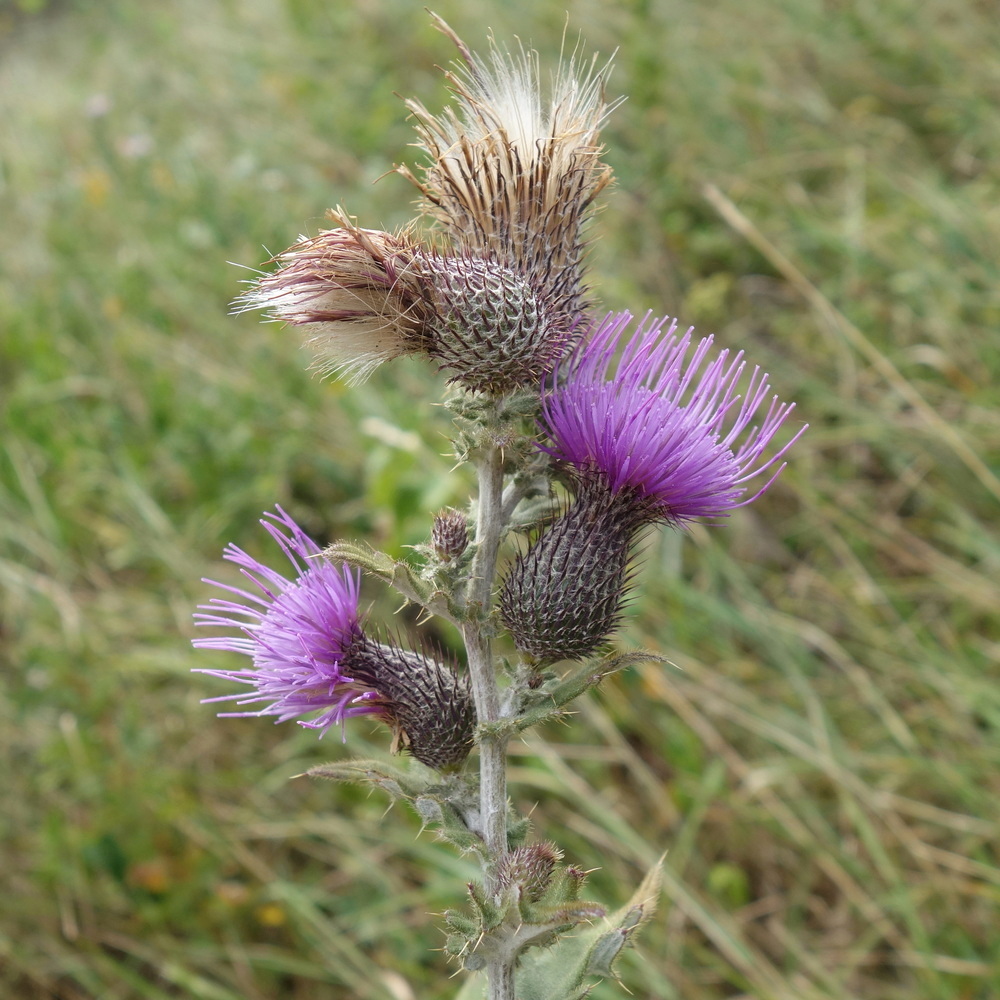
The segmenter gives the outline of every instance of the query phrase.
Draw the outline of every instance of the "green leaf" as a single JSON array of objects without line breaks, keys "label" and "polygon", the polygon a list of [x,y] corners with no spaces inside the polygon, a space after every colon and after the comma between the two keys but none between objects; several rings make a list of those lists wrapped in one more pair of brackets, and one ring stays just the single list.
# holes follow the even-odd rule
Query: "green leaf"
[{"label": "green leaf", "polygon": [[618,979],[613,965],[623,950],[633,944],[636,933],[655,910],[661,888],[662,858],[649,871],[629,901],[599,925],[560,940],[545,952],[534,952],[525,959],[517,973],[518,1000],[585,1000],[600,979]]},{"label": "green leaf", "polygon": [[441,781],[434,776],[425,777],[417,772],[409,772],[378,760],[354,759],[315,766],[303,773],[307,776],[357,784],[367,784],[386,792],[395,800],[404,800],[416,811],[425,827],[432,827],[438,836],[447,841],[464,853],[471,851],[483,852],[484,846],[481,837],[470,829],[465,817],[470,810],[478,808],[478,800],[475,788],[460,774]]},{"label": "green leaf", "polygon": [[612,653],[596,661],[587,661],[563,677],[548,682],[531,694],[532,704],[509,722],[510,732],[516,733],[545,721],[565,715],[564,706],[591,688],[595,687],[606,677],[637,663],[653,661],[673,665],[669,660],[660,654],[650,651],[638,650],[621,653]]},{"label": "green leaf", "polygon": [[483,1000],[485,993],[486,982],[484,977],[478,973],[472,973],[468,977],[459,992],[456,996],[455,1000]]},{"label": "green leaf", "polygon": [[331,545],[323,552],[323,556],[331,560],[345,562],[386,582],[408,600],[457,625],[462,619],[462,609],[443,591],[436,589],[421,577],[414,567],[404,561],[396,560],[364,543],[340,541]]},{"label": "green leaf", "polygon": [[304,772],[305,776],[356,784],[368,784],[386,791],[395,799],[417,800],[432,783],[432,779],[425,779],[379,760],[352,759],[350,760],[317,765]]}]

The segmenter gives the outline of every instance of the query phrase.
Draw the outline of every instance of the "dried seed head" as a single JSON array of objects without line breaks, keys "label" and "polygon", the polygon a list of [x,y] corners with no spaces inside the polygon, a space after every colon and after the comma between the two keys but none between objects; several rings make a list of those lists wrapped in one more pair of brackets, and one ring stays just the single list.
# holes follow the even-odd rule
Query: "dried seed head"
[{"label": "dried seed head", "polygon": [[[556,70],[547,99],[542,97],[537,53],[521,49],[516,55],[493,45],[488,60],[479,59],[438,17],[436,25],[456,43],[465,67],[446,76],[459,106],[434,116],[418,101],[409,101],[420,143],[429,158],[418,179],[406,166],[397,169],[422,191],[425,211],[437,221],[457,258],[491,262],[486,280],[501,297],[490,309],[512,326],[473,325],[471,334],[463,328],[462,303],[455,307],[462,340],[476,339],[471,372],[456,366],[462,383],[491,393],[526,384],[546,372],[577,336],[587,304],[583,273],[584,241],[583,228],[596,195],[611,179],[611,168],[601,162],[600,129],[611,108],[604,97],[604,82],[611,66],[583,65],[571,57]],[[460,343],[457,356],[469,365],[469,344]],[[471,274],[465,280],[474,285],[481,282]]]},{"label": "dried seed head", "polygon": [[431,543],[437,555],[444,561],[450,561],[458,558],[466,550],[469,540],[466,516],[458,511],[450,509],[435,516],[431,536]]},{"label": "dried seed head", "polygon": [[406,167],[399,168],[423,193],[427,209],[462,250],[498,255],[530,272],[578,268],[581,251],[581,226],[596,194],[611,181],[611,169],[600,161],[600,128],[611,109],[603,90],[611,64],[599,68],[595,59],[582,67],[573,56],[557,68],[547,100],[542,97],[538,53],[521,49],[516,55],[492,43],[488,61],[477,57],[439,17],[436,25],[455,42],[465,66],[446,77],[459,106],[435,116],[418,101],[407,102],[415,120],[417,133],[429,160],[419,180]]},{"label": "dried seed head", "polygon": [[273,259],[280,265],[275,272],[261,276],[234,304],[236,313],[264,308],[269,318],[308,328],[306,344],[314,352],[317,368],[324,373],[343,373],[350,383],[365,380],[380,363],[422,349],[419,322],[412,317],[421,289],[412,274],[412,264],[419,247],[407,230],[396,234],[358,228],[342,213],[333,213],[341,228],[323,231],[311,239],[305,238]]}]

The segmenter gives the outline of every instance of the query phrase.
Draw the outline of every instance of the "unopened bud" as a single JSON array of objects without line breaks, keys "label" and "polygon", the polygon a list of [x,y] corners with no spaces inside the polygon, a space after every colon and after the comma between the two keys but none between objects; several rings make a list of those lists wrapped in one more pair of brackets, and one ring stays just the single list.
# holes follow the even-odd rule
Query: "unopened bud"
[{"label": "unopened bud", "polygon": [[552,843],[544,842],[518,848],[501,857],[497,867],[497,883],[501,888],[511,885],[519,885],[525,897],[532,902],[537,902],[545,892],[551,882],[556,863],[563,855]]},{"label": "unopened bud", "polygon": [[437,555],[444,561],[449,561],[459,558],[467,547],[469,540],[466,516],[457,510],[447,510],[435,516],[431,536],[431,543]]}]

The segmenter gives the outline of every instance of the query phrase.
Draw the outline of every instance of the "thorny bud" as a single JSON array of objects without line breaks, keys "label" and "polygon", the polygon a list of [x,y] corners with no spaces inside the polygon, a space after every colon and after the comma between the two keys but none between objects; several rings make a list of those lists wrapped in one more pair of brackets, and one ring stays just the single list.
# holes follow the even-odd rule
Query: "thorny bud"
[{"label": "thorny bud", "polygon": [[628,566],[637,527],[642,524],[641,510],[615,502],[615,497],[599,483],[582,483],[578,496],[527,551],[519,556],[504,580],[500,596],[501,616],[518,649],[544,664],[564,659],[582,659],[596,652],[619,624],[629,578]]},{"label": "thorny bud", "polygon": [[563,855],[552,843],[544,842],[520,847],[503,856],[497,866],[496,879],[498,891],[503,892],[510,886],[519,886],[525,898],[531,902],[537,902],[543,895],[551,882],[556,864]]},{"label": "thorny bud", "polygon": [[426,350],[466,388],[499,396],[525,385],[536,386],[560,356],[574,336],[580,313],[559,308],[562,303],[546,301],[544,289],[537,289],[528,276],[491,258],[430,256],[422,260],[422,274],[426,277],[425,294],[431,306],[426,318]]},{"label": "thorny bud", "polygon": [[435,552],[440,559],[447,562],[455,560],[463,554],[468,545],[469,539],[466,516],[458,511],[450,509],[435,516],[431,536],[431,544]]},{"label": "thorny bud", "polygon": [[468,679],[424,653],[401,649],[397,646],[367,642],[352,653],[349,667],[356,681],[371,687],[372,691],[364,696],[365,703],[378,707],[394,735],[393,751],[404,751],[428,766],[442,771],[451,770],[463,763],[472,749],[476,715]]}]

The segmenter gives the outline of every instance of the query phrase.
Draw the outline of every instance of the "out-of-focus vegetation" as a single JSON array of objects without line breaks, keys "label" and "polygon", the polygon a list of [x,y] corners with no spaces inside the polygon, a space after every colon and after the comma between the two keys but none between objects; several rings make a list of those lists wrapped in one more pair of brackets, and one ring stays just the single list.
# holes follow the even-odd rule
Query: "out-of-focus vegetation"
[{"label": "out-of-focus vegetation", "polygon": [[[612,90],[629,96],[605,132],[619,182],[593,227],[595,291],[606,307],[674,314],[750,354],[812,425],[777,487],[725,526],[652,540],[625,644],[658,647],[683,669],[646,666],[614,679],[568,725],[538,732],[513,751],[514,796],[575,863],[594,869],[592,895],[617,905],[653,859],[669,849],[663,905],[623,975],[636,998],[967,1000],[1000,996],[1000,627],[998,500],[1000,326],[1000,24],[990,3],[635,0],[483,3],[442,0],[436,8],[475,47],[517,33],[554,64],[565,22],[594,49],[619,52]],[[417,3],[278,0],[74,3],[21,1],[0,7],[0,581],[2,588],[0,996],[31,1000],[445,999],[457,992],[433,912],[457,903],[472,870],[401,810],[356,790],[289,779],[323,759],[381,751],[386,741],[364,721],[347,726],[348,744],[258,720],[218,720],[198,701],[220,685],[188,671],[209,656],[189,649],[190,617],[227,541],[267,552],[257,516],[278,501],[321,539],[362,538],[396,553],[426,537],[431,512],[468,495],[468,482],[450,472],[439,378],[418,364],[392,364],[355,390],[311,378],[294,332],[226,314],[246,267],[322,225],[323,210],[339,202],[371,228],[408,219],[413,193],[399,177],[370,183],[413,151],[399,93],[444,103],[438,70],[454,55]],[[391,615],[394,602],[372,587],[375,615]]]}]

